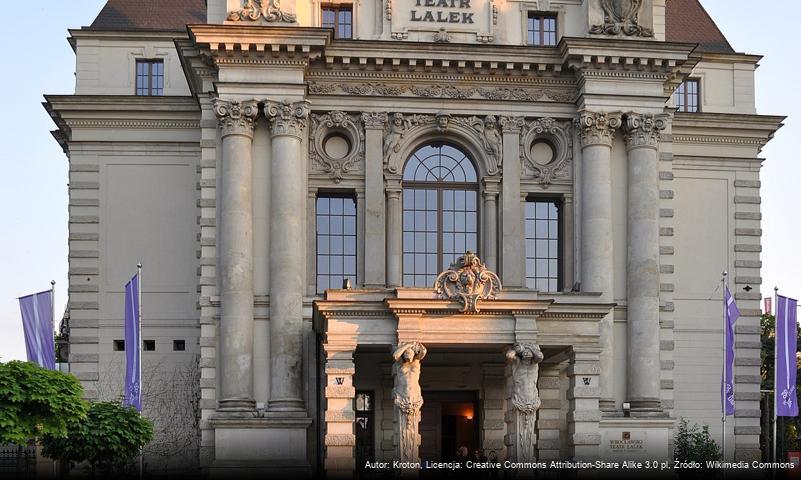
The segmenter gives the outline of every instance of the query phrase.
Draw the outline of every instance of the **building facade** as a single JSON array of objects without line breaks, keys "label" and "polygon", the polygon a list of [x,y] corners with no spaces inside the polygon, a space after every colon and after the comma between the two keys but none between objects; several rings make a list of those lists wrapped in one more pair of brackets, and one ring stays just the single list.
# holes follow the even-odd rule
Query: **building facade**
[{"label": "building facade", "polygon": [[719,381],[722,362],[721,272],[726,271],[742,315],[736,326],[735,396],[738,408],[726,431],[728,459],[760,458],[759,288],[760,278],[760,152],[784,118],[756,115],[754,73],[760,57],[735,52],[696,0],[331,0],[183,0],[170,2],[110,0],[91,26],[69,31],[77,59],[75,95],[45,97],[69,163],[69,263],[70,365],[90,398],[115,398],[122,390],[122,287],[140,260],[143,264],[144,409],[157,424],[156,442],[145,451],[151,469],[363,475],[366,462],[450,460],[461,445],[517,462],[551,459],[668,459],[677,419],[706,424],[721,441]]}]

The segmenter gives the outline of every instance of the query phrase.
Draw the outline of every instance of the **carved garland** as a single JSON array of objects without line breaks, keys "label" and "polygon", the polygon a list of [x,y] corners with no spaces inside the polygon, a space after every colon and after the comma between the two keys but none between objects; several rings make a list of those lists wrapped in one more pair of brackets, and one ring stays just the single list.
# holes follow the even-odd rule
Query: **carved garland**
[{"label": "carved garland", "polygon": [[[552,118],[546,117],[525,123],[521,137],[521,157],[523,169],[523,174],[537,179],[546,189],[554,179],[565,179],[570,178],[573,155],[572,127],[570,122],[558,122]],[[553,158],[544,160],[534,157],[533,146],[540,140],[546,141],[553,148]]]},{"label": "carved garland", "polygon": [[439,274],[434,285],[435,291],[443,298],[457,301],[463,305],[462,312],[479,313],[478,304],[480,300],[494,299],[496,295],[502,288],[499,277],[493,272],[487,269],[478,257],[470,251],[467,251],[464,256],[460,257],[450,265],[450,269]]},{"label": "carved garland", "polygon": [[[330,174],[335,183],[341,182],[343,176],[351,172],[356,164],[363,162],[365,151],[365,140],[362,125],[359,117],[355,117],[340,111],[334,111],[323,115],[311,114],[312,130],[309,155],[313,163],[318,169]],[[345,156],[338,158],[334,158],[327,153],[325,147],[325,141],[333,134],[338,134],[347,139],[349,148]]]}]

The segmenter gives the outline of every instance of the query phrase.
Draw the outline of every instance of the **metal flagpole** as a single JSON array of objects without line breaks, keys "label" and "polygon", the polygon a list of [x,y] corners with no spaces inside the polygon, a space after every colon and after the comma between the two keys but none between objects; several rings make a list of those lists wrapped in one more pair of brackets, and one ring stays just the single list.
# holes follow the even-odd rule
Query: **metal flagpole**
[{"label": "metal flagpole", "polygon": [[775,463],[777,459],[777,386],[778,354],[778,348],[777,344],[778,336],[778,291],[778,287],[774,287],[774,337],[774,385],[773,392],[774,396],[773,417],[773,462]]},{"label": "metal flagpole", "polygon": [[[142,329],[142,265],[140,261],[137,265],[138,307],[138,328],[139,366],[139,381],[140,409],[141,409],[143,397],[143,385],[144,383],[142,377],[142,354],[144,350],[143,346]],[[139,479],[141,480],[143,476],[143,452],[141,447],[140,449],[139,464]]]},{"label": "metal flagpole", "polygon": [[722,439],[721,443],[722,447],[722,459],[725,463],[726,457],[726,403],[728,398],[728,394],[727,390],[728,386],[727,366],[727,353],[726,349],[727,341],[726,334],[728,325],[727,324],[727,303],[726,299],[727,283],[727,271],[723,271],[722,275],[723,293],[722,291],[723,303],[723,387],[721,404],[722,410]]}]

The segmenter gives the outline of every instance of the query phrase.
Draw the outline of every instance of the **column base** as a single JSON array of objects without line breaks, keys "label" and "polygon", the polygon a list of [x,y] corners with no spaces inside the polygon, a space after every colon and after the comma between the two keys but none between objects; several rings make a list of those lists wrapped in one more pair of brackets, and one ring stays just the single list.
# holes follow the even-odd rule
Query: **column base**
[{"label": "column base", "polygon": [[639,399],[637,400],[629,400],[631,411],[632,413],[639,412],[644,412],[662,413],[661,403],[659,399]]},{"label": "column base", "polygon": [[220,400],[219,403],[218,411],[227,412],[225,411],[234,412],[248,412],[256,410],[256,404],[255,400],[247,398],[229,398]]},{"label": "column base", "polygon": [[300,399],[276,399],[274,400],[269,400],[267,407],[268,412],[302,412],[305,414],[306,411],[304,401]]}]

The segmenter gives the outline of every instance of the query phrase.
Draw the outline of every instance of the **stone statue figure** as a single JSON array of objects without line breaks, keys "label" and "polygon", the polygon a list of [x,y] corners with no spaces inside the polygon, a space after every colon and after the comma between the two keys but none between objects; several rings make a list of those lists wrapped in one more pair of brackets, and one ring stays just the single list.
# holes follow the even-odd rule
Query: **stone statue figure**
[{"label": "stone statue figure", "polygon": [[539,369],[539,364],[544,358],[538,345],[531,343],[516,343],[513,348],[509,348],[506,353],[506,359],[511,368],[512,387],[511,392],[511,398],[516,414],[516,425],[515,446],[517,454],[517,461],[526,462],[535,460],[536,428],[536,413],[541,404],[537,385]]},{"label": "stone statue figure", "polygon": [[399,428],[397,458],[403,462],[419,462],[418,439],[418,430],[420,418],[420,410],[423,404],[423,400],[419,383],[421,363],[427,352],[425,346],[417,342],[401,343],[393,353],[394,364],[393,368],[394,382],[393,395],[397,428]]},{"label": "stone statue figure", "polygon": [[500,164],[502,139],[498,129],[498,125],[496,119],[493,115],[487,115],[484,120],[484,135],[487,147],[494,156],[497,162]]},{"label": "stone statue figure", "polygon": [[383,145],[385,157],[397,152],[400,146],[400,141],[404,131],[407,127],[407,123],[401,113],[396,113],[392,116],[392,120],[389,125],[389,130],[384,139],[384,143]]}]

